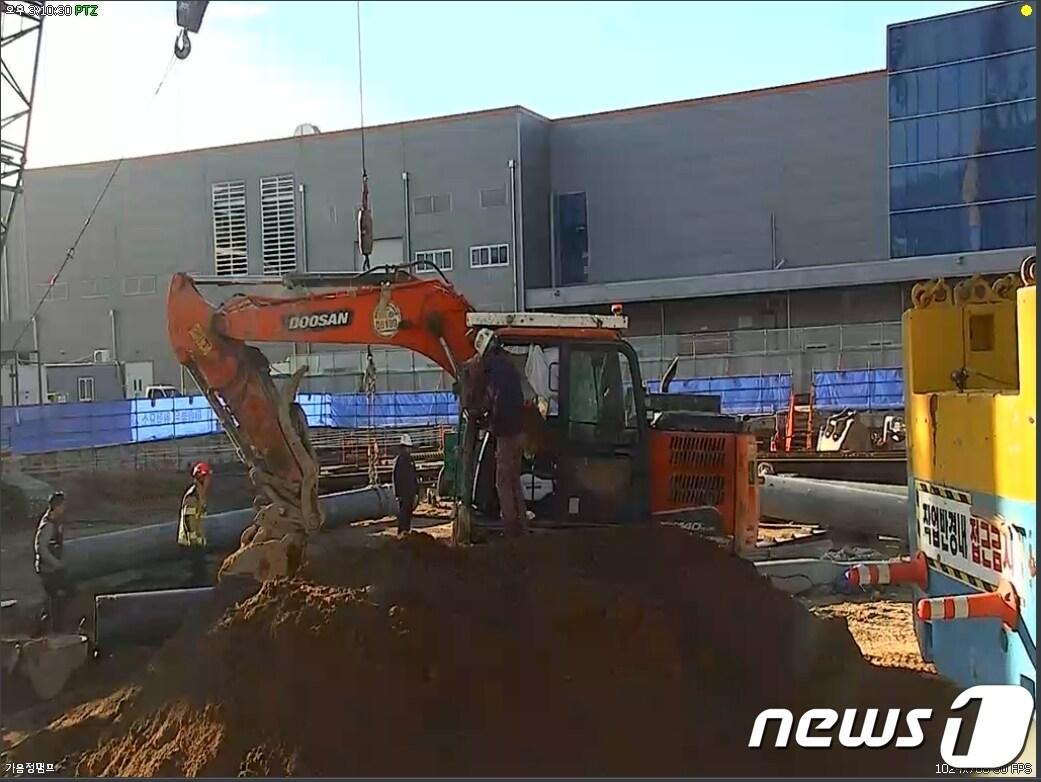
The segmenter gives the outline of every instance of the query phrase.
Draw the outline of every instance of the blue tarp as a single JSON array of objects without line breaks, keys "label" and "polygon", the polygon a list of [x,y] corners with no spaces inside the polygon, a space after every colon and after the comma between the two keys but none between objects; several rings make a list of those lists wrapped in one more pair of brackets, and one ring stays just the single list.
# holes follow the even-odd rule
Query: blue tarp
[{"label": "blue tarp", "polygon": [[0,444],[16,453],[23,453],[122,444],[133,441],[133,417],[130,401],[74,403],[55,405],[8,407],[0,408]]},{"label": "blue tarp", "polygon": [[[19,454],[162,440],[216,433],[222,430],[219,421],[203,395],[167,399],[11,407],[0,408],[0,444]],[[453,392],[378,393],[371,399],[363,394],[299,394],[295,400],[304,408],[310,427],[350,428],[437,425],[453,425],[458,419],[458,408]]]},{"label": "blue tarp", "polygon": [[[721,396],[721,412],[731,414],[768,414],[787,408],[792,383],[790,374],[775,374],[769,375],[714,377],[682,379],[673,380],[669,387],[669,393],[711,394]],[[659,381],[650,381],[648,385],[651,392],[656,393],[659,386]]]},{"label": "blue tarp", "polygon": [[458,405],[455,395],[449,391],[434,392],[415,392],[411,393],[393,392],[375,394],[371,399],[363,394],[346,394],[330,395],[331,421],[330,425],[339,428],[389,427],[398,426],[450,425],[456,423],[458,418]]},{"label": "blue tarp", "polygon": [[217,432],[221,428],[218,419],[204,396],[194,396],[152,400],[136,399],[129,402],[132,407],[133,423],[133,441],[137,442],[170,439],[178,437],[203,435]]},{"label": "blue tarp", "polygon": [[[202,395],[169,399],[11,407],[0,409],[0,442],[17,454],[161,440],[220,432],[220,423]],[[375,394],[371,399],[363,394],[300,394],[296,400],[303,406],[310,426],[343,428],[448,425],[457,423],[458,403],[452,391],[429,392],[388,392]],[[768,414],[787,406],[792,376],[784,374],[674,380],[671,392],[721,395],[722,411],[733,414]],[[897,407],[902,403],[902,388],[898,380],[895,389],[876,378],[867,387],[873,390],[872,398],[876,406],[891,398]],[[855,388],[860,386],[834,382],[830,388]],[[820,379],[850,373],[818,373]],[[838,406],[866,406],[842,401]],[[654,392],[659,383],[648,384]]]},{"label": "blue tarp", "polygon": [[904,406],[903,369],[899,368],[881,368],[865,370],[823,371],[814,373],[814,404],[817,409],[828,410],[848,409],[865,410],[884,410],[899,409]]}]

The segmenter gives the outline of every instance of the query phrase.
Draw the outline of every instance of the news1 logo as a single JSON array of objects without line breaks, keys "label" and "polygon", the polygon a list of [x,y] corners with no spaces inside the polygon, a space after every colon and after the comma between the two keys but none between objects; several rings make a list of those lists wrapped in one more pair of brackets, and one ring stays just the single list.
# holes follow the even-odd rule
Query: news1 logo
[{"label": "news1 logo", "polygon": [[[949,716],[944,727],[940,750],[943,761],[953,767],[995,769],[1011,764],[1023,749],[1034,713],[1034,699],[1027,689],[1014,685],[977,685],[959,694],[951,704],[950,711],[957,712],[973,701],[980,701],[980,706],[968,750],[960,754],[956,749],[963,722],[961,717]],[[837,736],[839,745],[849,748],[895,746],[899,748],[917,748],[925,741],[922,724],[933,719],[933,709],[913,709],[903,716],[900,709],[889,709],[883,727],[875,731],[880,709],[867,709],[861,721],[856,709],[846,709]],[[805,712],[797,722],[795,743],[802,748],[831,747],[834,737],[831,733],[841,718],[836,709],[816,708]],[[772,719],[778,724],[774,747],[787,748],[795,719],[787,708],[766,709],[757,716],[748,745],[759,749],[765,742],[768,725]],[[899,730],[902,716],[905,730]]]}]

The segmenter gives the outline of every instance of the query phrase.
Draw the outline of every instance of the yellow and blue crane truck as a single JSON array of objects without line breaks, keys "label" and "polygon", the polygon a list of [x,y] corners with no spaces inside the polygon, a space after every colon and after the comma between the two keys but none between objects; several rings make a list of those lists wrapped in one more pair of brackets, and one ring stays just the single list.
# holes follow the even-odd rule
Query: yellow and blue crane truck
[{"label": "yellow and blue crane truck", "polygon": [[908,455],[909,527],[914,575],[900,579],[917,584],[915,628],[923,658],[934,663],[941,674],[965,687],[980,684],[1018,684],[1036,696],[1036,306],[1035,259],[1026,258],[1019,273],[990,282],[978,276],[951,287],[943,279],[916,285],[903,324]]}]

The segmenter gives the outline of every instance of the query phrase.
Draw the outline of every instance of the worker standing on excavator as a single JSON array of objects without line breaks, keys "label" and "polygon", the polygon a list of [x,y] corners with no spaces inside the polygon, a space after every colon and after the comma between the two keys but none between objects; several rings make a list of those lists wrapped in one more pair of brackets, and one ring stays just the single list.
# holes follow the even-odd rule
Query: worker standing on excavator
[{"label": "worker standing on excavator", "polygon": [[476,335],[475,347],[481,359],[491,404],[489,428],[496,440],[496,486],[505,533],[509,538],[527,532],[527,516],[521,480],[521,472],[524,441],[522,418],[524,399],[520,372],[495,340],[493,331],[483,330]]},{"label": "worker standing on excavator", "polygon": [[41,616],[41,625],[45,627],[49,624],[49,629],[53,632],[60,629],[63,604],[65,598],[73,591],[68,580],[62,556],[63,556],[65,495],[59,490],[50,495],[47,508],[39,522],[34,542],[35,564],[34,570],[40,578],[47,597],[47,604]]},{"label": "worker standing on excavator", "polygon": [[210,466],[205,462],[198,462],[192,470],[193,484],[186,492],[182,500],[178,530],[178,544],[181,549],[182,555],[188,562],[190,567],[190,586],[202,586],[207,582],[206,563],[206,540],[204,526],[204,518],[206,514],[208,493],[212,478]]}]

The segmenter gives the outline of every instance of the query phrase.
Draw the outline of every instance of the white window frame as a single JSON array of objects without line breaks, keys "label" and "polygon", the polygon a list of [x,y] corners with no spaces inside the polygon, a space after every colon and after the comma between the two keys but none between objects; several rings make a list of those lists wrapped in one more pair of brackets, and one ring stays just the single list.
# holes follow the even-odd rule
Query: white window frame
[{"label": "white window frame", "polygon": [[[143,276],[132,276],[123,278],[122,283],[123,296],[140,296],[155,295],[157,292],[157,278],[153,275],[147,275]],[[132,281],[136,284],[136,288],[127,284]]]},{"label": "white window frame", "polygon": [[[502,208],[508,206],[509,202],[509,193],[508,188],[504,186],[499,187],[483,188],[479,191],[479,208],[486,209]],[[494,193],[495,195],[502,194],[502,203],[485,203],[485,195]]]},{"label": "white window frame", "polygon": [[[94,378],[89,376],[77,377],[78,397],[79,402],[93,402],[95,399],[95,387]],[[89,394],[85,393],[85,389],[89,389]]]},{"label": "white window frame", "polygon": [[[416,216],[425,216],[448,213],[452,211],[452,197],[450,193],[438,193],[434,194],[413,197],[412,204],[413,214]],[[429,210],[425,209],[421,210],[416,207],[420,204],[425,202],[429,204]],[[443,209],[437,209],[439,199],[444,199],[440,202],[446,207]]]},{"label": "white window frame", "polygon": [[261,177],[259,185],[261,204],[261,224],[263,276],[279,276],[297,271],[297,245],[296,182],[293,173]]},{"label": "white window frame", "polygon": [[67,282],[60,281],[51,286],[46,283],[41,283],[37,285],[41,290],[41,294],[45,302],[54,302],[67,301],[69,297],[69,286]]},{"label": "white window frame", "polygon": [[[449,248],[419,251],[415,252],[415,260],[417,263],[421,261],[426,261],[435,265],[440,271],[444,272],[453,270],[454,266],[453,249]],[[416,273],[435,273],[434,268],[428,265],[416,266]],[[438,256],[444,257],[447,253],[447,265],[442,265],[438,264]]]},{"label": "white window frame", "polygon": [[246,184],[244,180],[213,183],[211,187],[211,208],[214,248],[215,276],[247,276],[249,271],[248,254],[248,217]]},{"label": "white window frame", "polygon": [[82,281],[84,291],[81,295],[81,298],[102,298],[110,296],[112,292],[111,278],[105,277],[101,278],[87,279]]},{"label": "white window frame", "polygon": [[[509,249],[509,245],[505,243],[499,244],[470,246],[469,251],[470,265],[471,269],[501,268],[510,266]],[[492,262],[492,251],[498,251],[505,254],[505,262]],[[481,262],[480,258],[482,251],[486,251],[487,262]],[[475,263],[475,252],[478,259]]]}]

